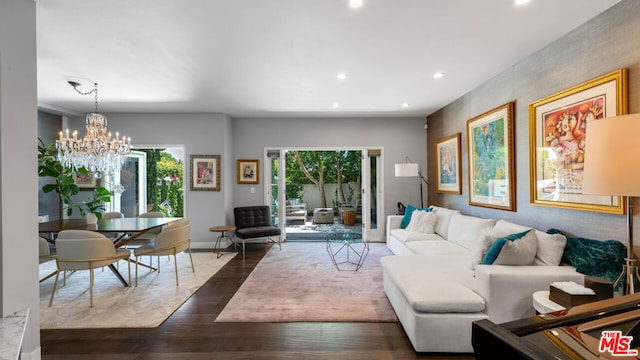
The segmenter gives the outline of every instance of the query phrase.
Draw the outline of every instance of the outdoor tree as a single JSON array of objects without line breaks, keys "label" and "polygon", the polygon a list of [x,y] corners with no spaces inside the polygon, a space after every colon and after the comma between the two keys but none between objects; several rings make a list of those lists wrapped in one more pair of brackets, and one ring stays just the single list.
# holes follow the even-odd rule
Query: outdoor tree
[{"label": "outdoor tree", "polygon": [[344,193],[343,184],[357,182],[359,185],[360,173],[360,151],[296,151],[298,150],[287,153],[286,169],[287,179],[287,187],[292,186],[288,184],[307,184],[311,183],[315,185],[318,191],[322,207],[327,207],[327,200],[325,188],[325,184],[334,183],[338,184],[338,200],[342,203],[348,202]]}]

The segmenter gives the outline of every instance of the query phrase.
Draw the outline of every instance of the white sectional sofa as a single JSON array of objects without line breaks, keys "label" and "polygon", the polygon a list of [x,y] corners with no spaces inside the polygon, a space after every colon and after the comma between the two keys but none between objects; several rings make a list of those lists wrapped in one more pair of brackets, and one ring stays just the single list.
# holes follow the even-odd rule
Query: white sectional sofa
[{"label": "white sectional sofa", "polygon": [[[529,228],[502,220],[486,219],[464,215],[457,211],[433,206],[430,221],[436,221],[430,231],[406,229],[400,227],[403,216],[389,216],[387,224],[387,245],[395,255],[382,258],[384,290],[415,350],[419,352],[473,352],[471,341],[472,322],[482,319],[488,319],[497,323],[505,322],[536,314],[532,304],[532,294],[538,290],[549,290],[549,284],[555,281],[573,281],[582,285],[585,277],[570,266],[559,266],[566,239],[561,235],[551,235],[534,229],[523,236],[520,244],[530,244],[528,250],[511,246],[519,241],[502,241],[505,245],[495,263],[491,265],[480,264],[493,242],[506,236],[526,232]],[[498,263],[511,263],[509,252],[515,253],[513,263],[522,262],[523,253],[530,254],[531,265],[494,265]]]}]

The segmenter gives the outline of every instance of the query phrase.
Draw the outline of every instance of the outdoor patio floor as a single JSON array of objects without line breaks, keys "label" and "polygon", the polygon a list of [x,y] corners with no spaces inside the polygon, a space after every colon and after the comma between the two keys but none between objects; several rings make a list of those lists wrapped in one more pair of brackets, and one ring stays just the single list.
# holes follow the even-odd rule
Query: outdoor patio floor
[{"label": "outdoor patio floor", "polygon": [[335,216],[333,224],[315,224],[309,220],[304,223],[295,220],[287,222],[286,229],[286,241],[324,241],[327,234],[337,232],[345,232],[362,233],[362,224],[357,221],[354,225],[348,226],[343,224],[338,216]]}]

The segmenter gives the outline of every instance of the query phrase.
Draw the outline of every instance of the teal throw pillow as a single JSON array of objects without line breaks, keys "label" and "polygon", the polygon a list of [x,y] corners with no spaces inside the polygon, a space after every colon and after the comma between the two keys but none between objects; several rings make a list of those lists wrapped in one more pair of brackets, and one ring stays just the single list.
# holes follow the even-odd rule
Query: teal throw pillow
[{"label": "teal throw pillow", "polygon": [[417,208],[409,204],[405,207],[405,211],[401,224],[400,228],[404,229],[407,227],[410,222],[413,211],[418,210],[422,210],[428,212],[432,211],[432,208],[428,207],[429,208]]},{"label": "teal throw pillow", "polygon": [[495,262],[507,241],[514,241],[522,238],[528,234],[532,230],[530,229],[523,232],[509,235],[505,237],[498,238],[489,249],[486,254],[481,263],[481,264],[486,265],[490,265]]}]

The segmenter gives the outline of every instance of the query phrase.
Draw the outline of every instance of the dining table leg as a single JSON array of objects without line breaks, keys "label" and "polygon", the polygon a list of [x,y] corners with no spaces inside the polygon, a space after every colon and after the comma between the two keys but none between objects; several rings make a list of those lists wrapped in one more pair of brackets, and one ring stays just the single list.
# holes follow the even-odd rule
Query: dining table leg
[{"label": "dining table leg", "polygon": [[109,268],[113,273],[120,281],[123,285],[123,286],[128,287],[129,285],[122,275],[119,272],[113,264],[111,264],[107,266],[109,267]]}]

